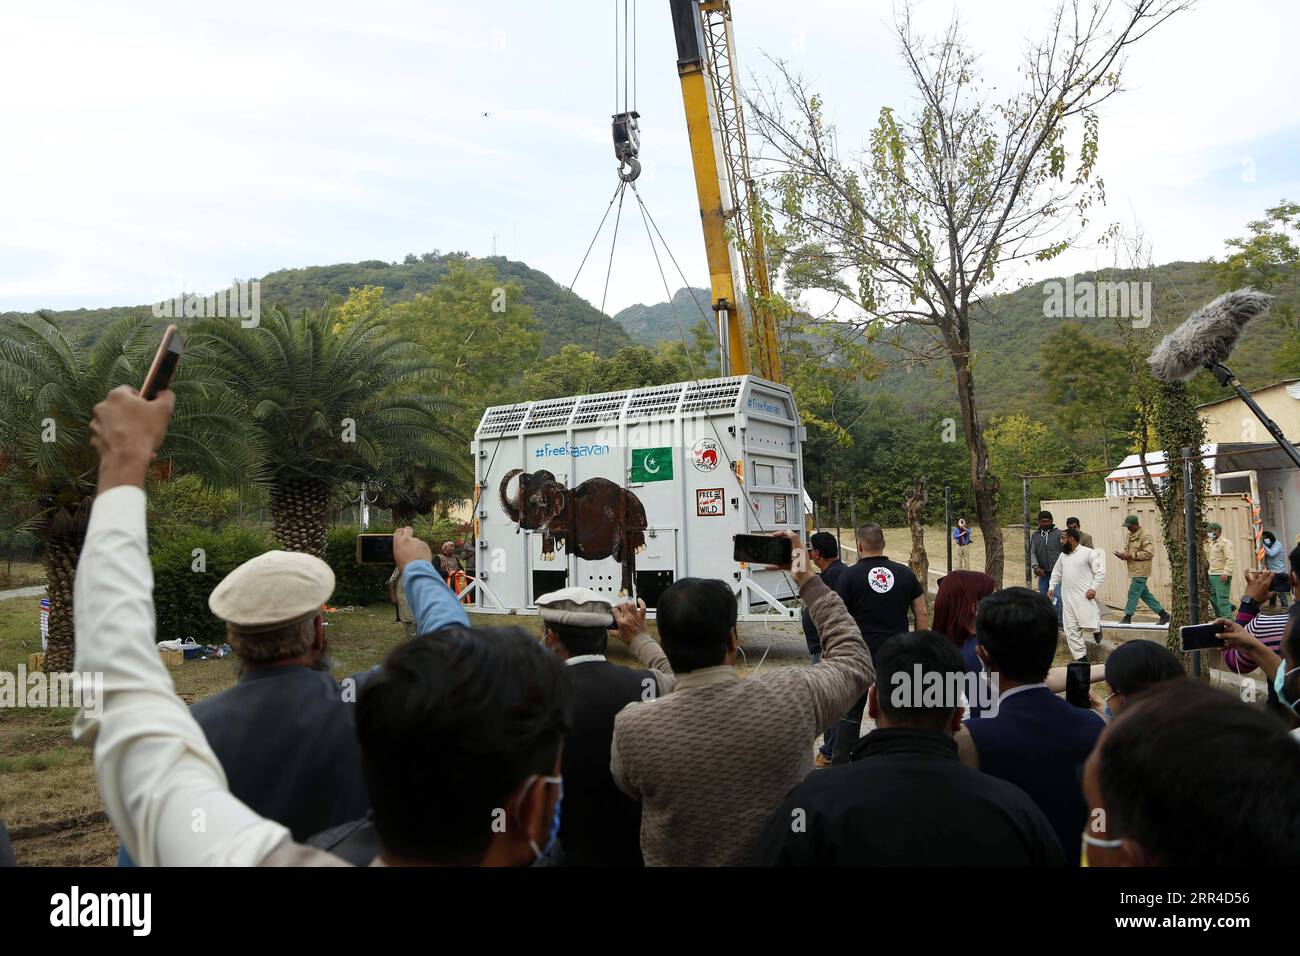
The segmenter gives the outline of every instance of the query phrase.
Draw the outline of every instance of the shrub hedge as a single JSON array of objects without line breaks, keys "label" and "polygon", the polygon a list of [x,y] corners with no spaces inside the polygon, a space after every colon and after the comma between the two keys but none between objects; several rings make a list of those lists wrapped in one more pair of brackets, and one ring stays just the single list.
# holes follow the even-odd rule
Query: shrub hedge
[{"label": "shrub hedge", "polygon": [[[193,637],[198,643],[219,644],[225,638],[225,624],[210,613],[207,602],[209,594],[228,573],[244,561],[278,546],[268,531],[231,525],[216,530],[192,525],[175,525],[160,530],[151,544],[158,640]],[[356,529],[341,526],[328,532],[325,559],[336,575],[336,585],[330,603],[336,606],[364,605],[387,600],[387,581],[392,571],[392,564],[358,564],[355,559]],[[371,533],[392,533],[392,528],[374,527]],[[194,550],[202,548],[202,567]]]},{"label": "shrub hedge", "polygon": [[225,639],[225,624],[208,610],[208,595],[226,575],[245,561],[276,546],[269,533],[257,529],[232,526],[216,530],[188,525],[171,526],[154,538],[151,547],[158,640],[194,638],[198,643],[219,644]]},{"label": "shrub hedge", "polygon": [[[327,536],[325,559],[335,573],[336,583],[331,603],[336,606],[365,605],[388,599],[387,583],[394,566],[386,564],[357,564],[355,554],[357,529],[349,527],[339,527],[330,530]],[[372,526],[367,533],[392,533],[393,528]]]}]

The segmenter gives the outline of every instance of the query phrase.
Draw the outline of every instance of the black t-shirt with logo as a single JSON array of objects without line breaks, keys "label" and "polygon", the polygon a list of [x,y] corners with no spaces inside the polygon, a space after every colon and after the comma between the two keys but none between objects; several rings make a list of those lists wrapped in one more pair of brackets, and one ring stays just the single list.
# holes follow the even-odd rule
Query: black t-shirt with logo
[{"label": "black t-shirt with logo", "polygon": [[909,630],[908,612],[913,601],[925,592],[910,567],[890,560],[884,555],[863,558],[842,572],[835,588],[858,625],[873,657],[887,638]]}]

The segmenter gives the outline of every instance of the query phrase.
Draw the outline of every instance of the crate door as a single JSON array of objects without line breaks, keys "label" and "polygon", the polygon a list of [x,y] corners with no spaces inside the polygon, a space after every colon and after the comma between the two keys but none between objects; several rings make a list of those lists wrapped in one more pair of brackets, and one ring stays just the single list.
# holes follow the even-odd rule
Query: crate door
[{"label": "crate door", "polygon": [[558,547],[548,558],[542,552],[542,534],[532,531],[526,531],[528,540],[526,551],[528,564],[527,587],[527,607],[535,607],[539,596],[569,586],[569,555],[567,549]]}]

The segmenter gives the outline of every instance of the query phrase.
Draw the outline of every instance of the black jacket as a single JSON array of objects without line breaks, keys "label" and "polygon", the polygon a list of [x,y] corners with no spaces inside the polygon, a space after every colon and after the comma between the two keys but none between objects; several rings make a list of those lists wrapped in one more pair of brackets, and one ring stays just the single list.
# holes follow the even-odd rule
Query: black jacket
[{"label": "black jacket", "polygon": [[256,669],[242,675],[236,685],[193,705],[190,711],[204,732],[227,776],[231,792],[257,813],[285,825],[300,842],[321,831],[366,815],[369,805],[351,704],[330,674],[300,665]]},{"label": "black jacket", "polygon": [[965,722],[976,749],[981,772],[1007,781],[1028,794],[1051,822],[1072,865],[1079,862],[1082,834],[1088,820],[1088,808],[1081,785],[1083,767],[1105,726],[1103,719],[1090,709],[1075,707],[1045,687],[1029,687],[1000,698],[996,713],[980,712]]},{"label": "black jacket", "polygon": [[[802,612],[801,621],[806,641],[810,655],[819,655],[821,651],[821,645],[820,638],[813,624],[809,610],[805,607]],[[845,571],[846,565],[837,557],[821,574],[821,578],[828,588],[834,590],[841,574]]]},{"label": "black jacket", "polygon": [[566,866],[643,866],[640,844],[641,806],[616,787],[610,769],[614,717],[630,702],[652,699],[657,695],[657,684],[652,671],[633,669],[605,661],[592,660],[569,665],[573,698],[573,728],[565,740],[562,763],[564,786],[559,838]]},{"label": "black jacket", "polygon": [[859,743],[848,766],[813,771],[787,798],[768,823],[756,845],[751,862],[767,866],[1063,866],[1062,848],[1045,816],[1023,790],[961,764],[953,738],[934,732],[900,728],[876,729]]},{"label": "black jacket", "polygon": [[0,867],[13,867],[17,865],[8,833],[2,821],[0,821]]},{"label": "black jacket", "polygon": [[1054,526],[1044,533],[1040,528],[1034,531],[1031,538],[1033,563],[1034,567],[1042,569],[1046,575],[1050,575],[1062,552],[1061,543],[1061,530]]}]

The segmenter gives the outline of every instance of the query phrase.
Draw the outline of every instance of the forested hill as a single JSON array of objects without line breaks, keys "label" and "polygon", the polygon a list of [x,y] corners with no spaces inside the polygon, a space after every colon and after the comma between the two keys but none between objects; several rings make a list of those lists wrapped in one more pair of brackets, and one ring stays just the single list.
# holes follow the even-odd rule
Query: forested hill
[{"label": "forested hill", "polygon": [[[986,418],[1022,412],[1038,419],[1045,401],[1042,374],[1044,348],[1050,336],[1068,322],[1087,335],[1118,346],[1123,338],[1120,321],[1112,317],[1045,316],[1046,283],[1059,282],[1062,298],[1068,288],[1078,296],[1081,281],[1151,281],[1150,328],[1137,334],[1160,336],[1219,294],[1203,262],[1176,262],[1158,266],[1145,275],[1121,270],[1076,275],[1070,288],[1064,278],[1048,280],[987,299],[987,310],[973,328],[976,388],[981,414]],[[945,356],[926,365],[903,366],[902,352],[882,342],[872,349],[888,368],[880,378],[866,385],[867,392],[889,392],[907,407],[927,407],[938,401],[956,401],[951,363]],[[681,341],[680,322],[689,328],[700,321],[699,307],[687,288],[675,292],[672,305],[666,302],[626,307],[614,316],[635,342],[653,346],[657,340]],[[1245,384],[1252,386],[1274,381],[1281,376],[1275,364],[1278,343],[1294,334],[1280,325],[1277,317],[1265,316],[1251,325],[1232,354],[1231,366]],[[1206,375],[1196,382],[1201,397],[1220,397],[1212,380]],[[901,341],[915,347],[927,340],[916,330],[907,330]],[[1300,280],[1277,291],[1292,302],[1300,293]],[[694,289],[695,295],[708,308],[708,289]]]},{"label": "forested hill", "polygon": [[[410,255],[401,264],[375,260],[275,271],[261,278],[261,307],[278,304],[292,312],[323,307],[333,296],[346,297],[350,288],[383,286],[387,303],[410,299],[436,285],[453,262],[482,263],[495,269],[501,281],[518,283],[543,335],[543,355],[555,353],[565,344],[576,343],[589,349],[595,346],[605,357],[632,343],[624,328],[577,295],[571,295],[544,273],[504,257],[470,258],[459,253]],[[149,311],[150,304],[107,308],[57,311],[45,313],[75,341],[90,343],[117,317]],[[13,322],[21,313],[1,313],[0,323]],[[183,328],[187,319],[174,320]]]},{"label": "forested hill", "polygon": [[626,308],[615,314],[614,318],[635,342],[650,346],[661,340],[680,342],[698,322],[712,320],[710,315],[711,291],[704,288],[683,288],[674,293],[672,302],[662,302],[650,305],[638,304]]},{"label": "forested hill", "polygon": [[[1051,335],[1069,322],[1088,335],[1116,345],[1122,344],[1121,324],[1114,318],[1044,317],[1044,282],[988,299],[988,317],[973,326],[972,339],[976,354],[974,375],[979,408],[985,418],[1022,412],[1038,419],[1044,414],[1043,349]],[[1151,326],[1146,332],[1161,336],[1219,294],[1202,263],[1178,262],[1158,266],[1148,276],[1152,284]],[[947,358],[907,370],[897,367],[900,352],[883,344],[875,349],[881,359],[894,365],[867,388],[889,392],[910,407],[932,405],[937,395],[946,402],[955,396],[951,363]],[[1293,335],[1276,316],[1265,315],[1248,327],[1228,362],[1245,385],[1253,387],[1282,378],[1275,361],[1279,344]],[[1074,282],[1082,280],[1126,281],[1138,278],[1134,272],[1118,271],[1106,275],[1075,275]],[[1197,377],[1198,395],[1206,385],[1204,398],[1222,397],[1209,375]],[[1300,285],[1295,279],[1286,288],[1277,290],[1286,298],[1294,300]],[[920,335],[907,335],[906,340],[915,343],[922,341]],[[1116,392],[1124,390],[1128,384],[1116,382]]]},{"label": "forested hill", "polygon": [[[292,311],[319,307],[352,288],[383,286],[388,303],[408,300],[438,283],[453,262],[488,264],[503,282],[517,282],[543,334],[543,355],[552,355],[571,342],[608,356],[631,344],[681,343],[683,329],[700,324],[700,302],[708,309],[709,293],[707,289],[678,289],[672,301],[629,306],[610,318],[576,295],[570,295],[548,275],[505,257],[473,259],[458,253],[442,254],[434,252],[393,263],[376,260],[276,271],[262,278],[261,305],[278,304]],[[1046,317],[1044,282],[987,299],[988,315],[973,326],[976,388],[981,414],[986,418],[1016,413],[1035,414],[1045,402],[1041,372],[1046,341],[1064,324],[1072,323],[1094,338],[1118,344],[1122,338],[1121,326],[1114,318]],[[1218,293],[1203,263],[1177,262],[1156,267],[1149,275],[1152,283],[1151,332],[1163,334]],[[869,392],[893,394],[905,407],[922,407],[954,400],[951,365],[946,358],[905,369],[899,366],[900,351],[881,343],[874,350],[889,367],[880,378],[866,386]],[[1296,334],[1268,316],[1253,322],[1232,355],[1231,367],[1249,387],[1281,378],[1277,362],[1278,345]],[[75,341],[90,343],[118,316],[148,311],[149,305],[47,312]],[[1074,280],[1130,281],[1136,273],[1118,271],[1100,275],[1077,275]],[[1300,277],[1277,291],[1293,303],[1300,294]],[[923,339],[911,329],[903,339],[916,345]],[[0,324],[16,320],[20,313],[2,313]]]}]

